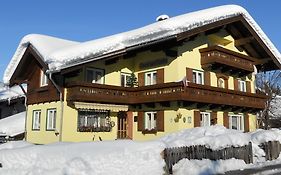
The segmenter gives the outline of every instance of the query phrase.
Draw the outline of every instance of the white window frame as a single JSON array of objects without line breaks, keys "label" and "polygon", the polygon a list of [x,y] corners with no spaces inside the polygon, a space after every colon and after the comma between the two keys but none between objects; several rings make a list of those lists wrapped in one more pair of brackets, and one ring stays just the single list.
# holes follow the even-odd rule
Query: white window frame
[{"label": "white window frame", "polygon": [[[204,85],[204,72],[202,71],[192,70],[192,82],[198,84]],[[200,82],[198,76],[199,78],[199,73],[201,76],[201,81],[203,82]],[[195,74],[195,78],[194,80],[194,76]]]},{"label": "white window frame", "polygon": [[158,129],[157,128],[157,112],[145,112],[144,115],[144,129],[149,131],[154,130]]},{"label": "white window frame", "polygon": [[[153,71],[149,72],[146,72],[145,75],[145,86],[152,85],[158,84],[157,83],[157,71]],[[151,78],[149,81],[148,77],[150,74]],[[154,81],[154,77],[153,79],[154,76],[155,74],[155,83]]]},{"label": "white window frame", "polygon": [[238,80],[238,85],[239,91],[244,92],[246,92],[246,81],[240,80]]},{"label": "white window frame", "polygon": [[[233,114],[229,115],[229,128],[232,129],[243,131],[244,131],[244,116],[240,114]],[[233,123],[233,119],[234,117],[237,118],[237,123],[234,125]],[[237,128],[234,128],[234,127],[236,124]]]},{"label": "white window frame", "polygon": [[45,73],[41,70],[40,75],[40,87],[43,87],[48,85],[48,79]]},{"label": "white window frame", "polygon": [[41,121],[40,123],[41,117],[41,110],[33,110],[32,119],[32,130],[40,130],[40,125]]},{"label": "white window frame", "polygon": [[99,83],[98,80],[96,83],[96,80],[91,80],[91,83],[104,84],[104,80],[105,72],[103,69],[91,68],[86,68],[86,81],[89,82],[88,79],[87,74],[88,76],[88,71],[90,71],[95,72],[93,74],[95,78],[96,76],[96,72],[102,73],[100,74],[102,75]]},{"label": "white window frame", "polygon": [[200,120],[201,118],[200,122],[200,126],[202,127],[207,126],[211,126],[211,116],[210,112],[200,112]]},{"label": "white window frame", "polygon": [[226,80],[224,78],[220,77],[219,79],[218,77],[217,84],[218,82],[218,87],[221,88],[225,88],[225,82]]},{"label": "white window frame", "polygon": [[[131,75],[132,74],[126,73],[121,72],[120,81],[120,86],[124,87],[128,87],[127,82]],[[124,83],[125,83],[123,86],[122,81],[122,76],[124,76]]]},{"label": "white window frame", "polygon": [[56,116],[57,114],[56,109],[47,109],[46,125],[46,129],[47,131],[51,131],[55,130],[56,126]]}]

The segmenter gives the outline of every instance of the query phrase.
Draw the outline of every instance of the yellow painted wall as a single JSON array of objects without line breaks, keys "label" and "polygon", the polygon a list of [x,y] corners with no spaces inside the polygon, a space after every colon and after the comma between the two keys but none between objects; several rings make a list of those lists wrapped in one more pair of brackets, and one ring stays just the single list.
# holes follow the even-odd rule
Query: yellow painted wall
[{"label": "yellow painted wall", "polygon": [[[36,143],[41,144],[45,144],[59,141],[59,136],[57,136],[56,137],[55,132],[58,132],[60,127],[60,102],[53,102],[49,103],[43,103],[32,105],[28,105],[27,112],[27,123],[26,127],[27,131],[27,138],[26,138],[28,142]],[[56,124],[56,131],[46,131],[46,121],[47,109],[52,109],[55,108],[57,109]],[[41,110],[40,126],[40,130],[38,131],[33,131],[32,128],[32,120],[33,110]]]}]

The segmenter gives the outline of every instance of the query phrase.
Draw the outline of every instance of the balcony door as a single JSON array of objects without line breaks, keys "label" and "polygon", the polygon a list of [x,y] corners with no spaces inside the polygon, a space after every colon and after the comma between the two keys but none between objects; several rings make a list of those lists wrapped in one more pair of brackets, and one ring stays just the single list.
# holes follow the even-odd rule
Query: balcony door
[{"label": "balcony door", "polygon": [[119,113],[118,111],[117,118],[117,139],[126,139],[127,137],[128,132],[127,129],[128,131],[127,122],[127,113],[124,111],[120,111]]}]

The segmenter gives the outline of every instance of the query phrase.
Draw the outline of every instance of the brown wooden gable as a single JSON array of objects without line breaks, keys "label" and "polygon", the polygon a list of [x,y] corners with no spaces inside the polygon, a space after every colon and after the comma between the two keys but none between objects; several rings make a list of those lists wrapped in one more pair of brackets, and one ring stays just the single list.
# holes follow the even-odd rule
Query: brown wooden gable
[{"label": "brown wooden gable", "polygon": [[48,66],[43,62],[41,58],[37,53],[32,47],[33,46],[29,45],[26,50],[15,71],[10,80],[10,86],[17,84],[26,83],[28,84],[27,89],[27,104],[33,104],[45,102],[49,102],[56,101],[60,100],[58,91],[57,90],[50,80],[49,78],[47,86],[40,87],[40,79],[41,71],[45,72],[48,68]]},{"label": "brown wooden gable", "polygon": [[32,47],[30,44],[27,48],[13,74],[10,80],[10,84],[8,85],[12,86],[16,84],[19,84],[28,81],[28,80],[32,74],[34,74],[37,68],[39,68],[43,70],[45,72],[48,68],[48,66],[44,63],[40,57]]}]

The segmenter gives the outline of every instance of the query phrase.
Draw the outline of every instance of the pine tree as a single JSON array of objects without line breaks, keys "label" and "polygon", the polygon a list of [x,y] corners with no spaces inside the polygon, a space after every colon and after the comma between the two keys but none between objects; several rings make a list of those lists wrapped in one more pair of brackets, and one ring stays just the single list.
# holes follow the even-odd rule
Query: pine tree
[{"label": "pine tree", "polygon": [[134,87],[138,85],[137,79],[133,71],[130,76],[127,80],[126,85],[130,87]]}]

